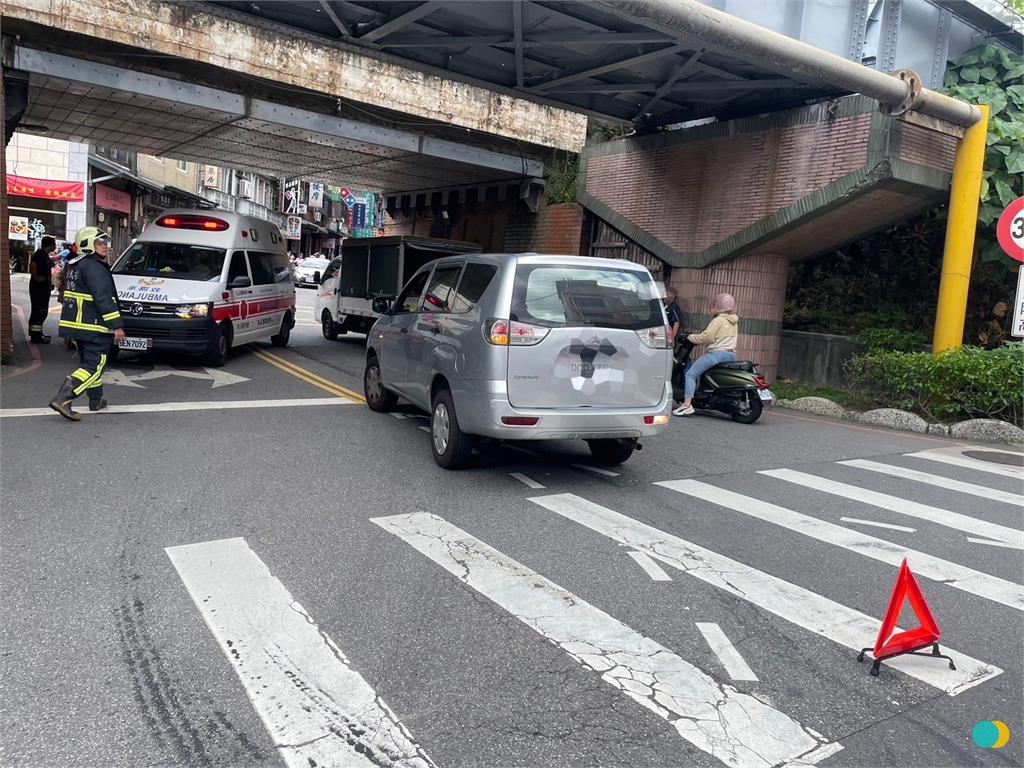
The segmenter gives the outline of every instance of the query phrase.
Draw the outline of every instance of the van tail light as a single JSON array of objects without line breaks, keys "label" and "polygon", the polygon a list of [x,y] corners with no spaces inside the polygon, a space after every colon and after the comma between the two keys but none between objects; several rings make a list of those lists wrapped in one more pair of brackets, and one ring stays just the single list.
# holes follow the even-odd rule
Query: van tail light
[{"label": "van tail light", "polygon": [[531,346],[540,343],[550,332],[550,328],[502,319],[490,319],[485,325],[485,337],[491,344],[501,346]]},{"label": "van tail light", "polygon": [[660,414],[658,415],[652,415],[644,416],[643,419],[645,425],[654,425],[658,426],[666,424],[668,421],[668,415],[664,414]]},{"label": "van tail light", "polygon": [[502,424],[510,426],[535,426],[539,421],[539,417],[509,416],[503,416],[501,419]]},{"label": "van tail light", "polygon": [[758,388],[768,388],[769,386],[768,382],[760,375],[754,375],[754,381]]},{"label": "van tail light", "polygon": [[671,345],[668,326],[657,326],[649,328],[635,331],[636,335],[645,346],[656,349],[669,349]]},{"label": "van tail light", "polygon": [[208,216],[187,214],[169,215],[158,218],[155,223],[159,226],[170,228],[218,232],[227,230],[230,226],[226,220]]}]

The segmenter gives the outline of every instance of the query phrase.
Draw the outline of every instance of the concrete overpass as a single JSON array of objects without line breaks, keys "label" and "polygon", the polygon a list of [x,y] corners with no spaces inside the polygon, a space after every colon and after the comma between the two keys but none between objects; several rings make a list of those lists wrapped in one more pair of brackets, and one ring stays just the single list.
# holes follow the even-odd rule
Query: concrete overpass
[{"label": "concrete overpass", "polygon": [[[889,113],[921,112],[932,129],[955,135],[978,114],[927,90],[936,72],[890,77],[880,69],[897,62],[901,9],[928,0],[855,0],[847,10],[803,0],[799,14],[761,14],[759,27],[688,0],[472,3],[439,0],[397,3],[306,0],[286,3],[87,0],[1,0],[6,126],[43,132],[48,136],[285,176],[355,184],[412,200],[414,207],[460,204],[456,190],[501,188],[506,220],[518,198],[535,210],[545,165],[556,151],[578,152],[584,145],[587,117],[634,126],[638,133],[701,118],[723,121],[814,104],[852,93],[868,93]],[[654,192],[671,181],[671,173],[654,167],[645,182]],[[947,7],[936,8],[936,39],[949,30],[953,14]],[[882,58],[865,66],[873,21]],[[817,49],[779,33],[809,36],[828,28]],[[870,211],[859,211],[865,226],[851,228],[851,237],[870,227]],[[488,247],[501,247],[503,242],[492,227]],[[734,254],[720,247],[718,259],[727,262]],[[714,3],[733,11],[742,7],[723,0]],[[740,230],[758,222],[737,221]]]}]

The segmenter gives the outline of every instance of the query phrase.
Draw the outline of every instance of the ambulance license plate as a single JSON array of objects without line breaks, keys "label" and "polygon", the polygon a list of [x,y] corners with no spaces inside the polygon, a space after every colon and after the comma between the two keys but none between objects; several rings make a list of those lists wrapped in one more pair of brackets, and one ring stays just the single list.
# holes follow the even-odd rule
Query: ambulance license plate
[{"label": "ambulance license plate", "polygon": [[758,395],[762,401],[773,401],[774,397],[771,391],[767,389],[758,389]]},{"label": "ambulance license plate", "polygon": [[126,337],[118,342],[119,349],[132,350],[149,350],[152,346],[152,339],[148,338],[134,337]]}]

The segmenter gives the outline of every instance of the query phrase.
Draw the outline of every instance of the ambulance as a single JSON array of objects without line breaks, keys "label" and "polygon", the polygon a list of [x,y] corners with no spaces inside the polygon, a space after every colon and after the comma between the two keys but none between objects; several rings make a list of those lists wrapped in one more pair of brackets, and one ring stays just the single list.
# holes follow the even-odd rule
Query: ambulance
[{"label": "ambulance", "polygon": [[253,217],[220,210],[168,210],[161,214],[115,262],[112,271],[124,324],[125,337],[113,351],[184,353],[202,358],[204,365],[223,366],[232,347],[267,339],[280,348],[287,345],[295,322],[295,291],[284,238],[276,224]]}]

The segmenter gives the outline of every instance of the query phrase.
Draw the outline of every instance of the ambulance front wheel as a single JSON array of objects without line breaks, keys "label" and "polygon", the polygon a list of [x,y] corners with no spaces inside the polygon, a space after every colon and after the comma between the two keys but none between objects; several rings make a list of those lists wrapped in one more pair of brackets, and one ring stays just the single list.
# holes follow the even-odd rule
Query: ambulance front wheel
[{"label": "ambulance front wheel", "polygon": [[232,333],[232,329],[229,323],[225,322],[216,326],[215,337],[211,349],[206,355],[204,361],[206,365],[213,367],[220,367],[225,364],[231,347]]},{"label": "ambulance front wheel", "polygon": [[273,346],[282,348],[287,346],[289,342],[291,329],[293,324],[290,314],[286,313],[284,317],[278,334],[271,337],[271,342]]}]

